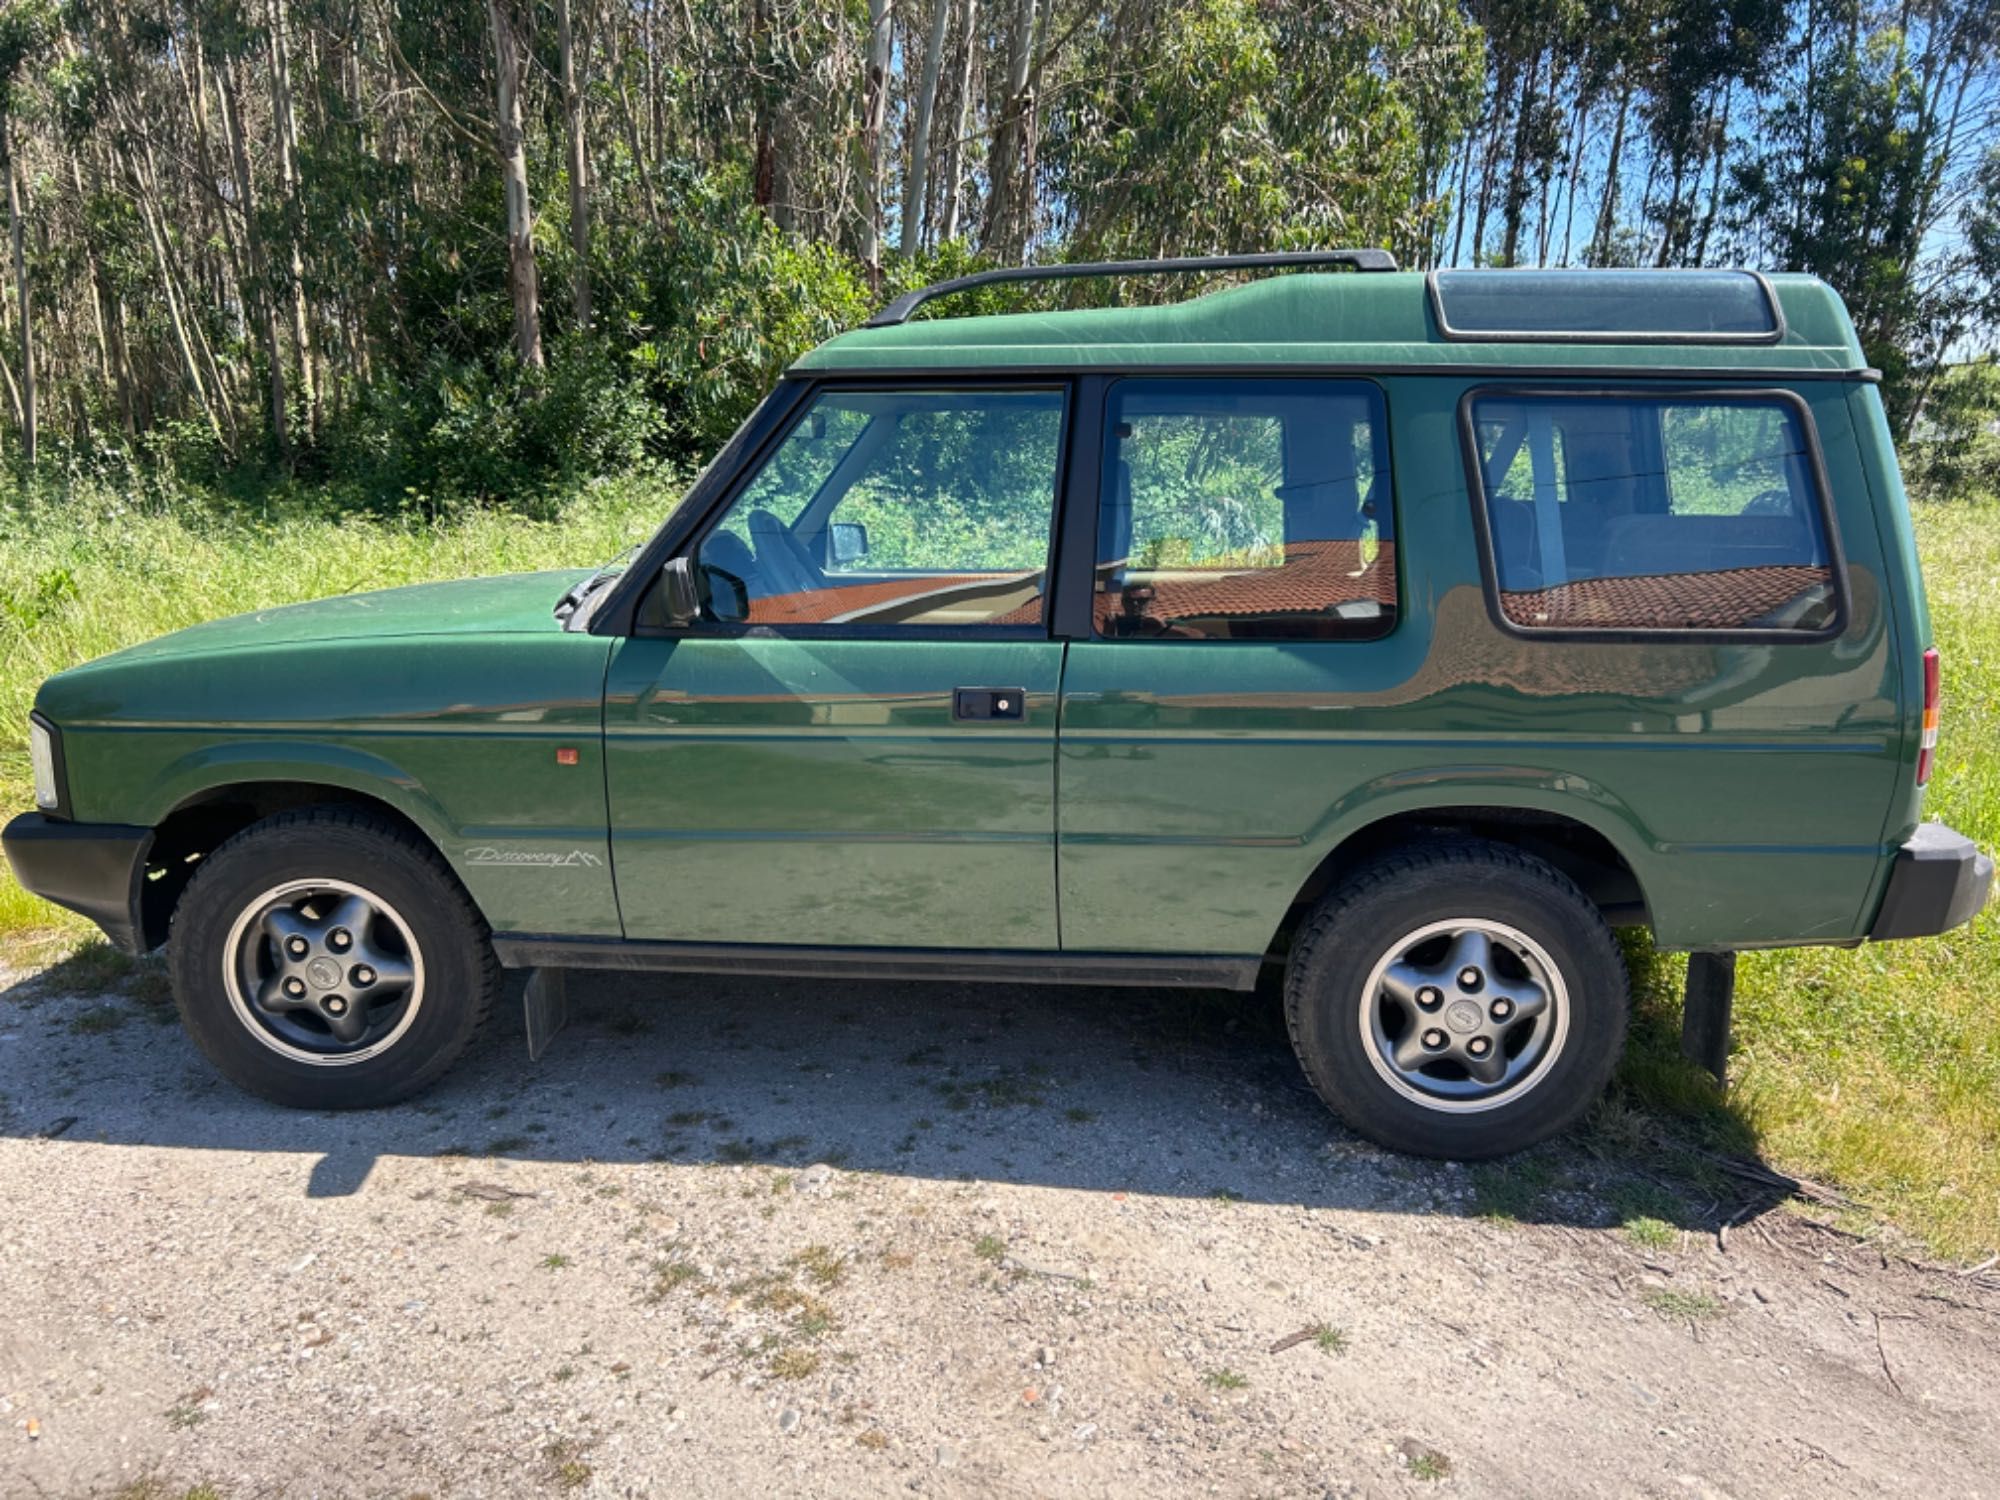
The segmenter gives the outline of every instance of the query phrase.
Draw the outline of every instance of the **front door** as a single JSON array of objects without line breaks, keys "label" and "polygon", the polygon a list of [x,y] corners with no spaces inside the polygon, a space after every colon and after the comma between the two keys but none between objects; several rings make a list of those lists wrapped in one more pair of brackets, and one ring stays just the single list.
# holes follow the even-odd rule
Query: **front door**
[{"label": "front door", "polygon": [[1063,646],[1050,640],[1044,614],[1051,534],[1065,439],[1066,392],[1062,387],[871,387],[822,389],[691,546],[702,617],[690,628],[623,640],[610,663],[606,689],[606,755],[615,879],[626,938],[721,943],[971,949],[1056,949],[1054,746]]}]

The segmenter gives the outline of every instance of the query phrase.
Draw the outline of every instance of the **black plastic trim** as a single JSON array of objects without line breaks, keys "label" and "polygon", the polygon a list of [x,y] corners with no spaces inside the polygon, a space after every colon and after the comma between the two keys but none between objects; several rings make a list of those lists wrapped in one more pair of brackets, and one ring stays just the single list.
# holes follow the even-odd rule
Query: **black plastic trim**
[{"label": "black plastic trim", "polygon": [[1262,956],[1076,953],[999,950],[944,950],[874,947],[847,948],[620,940],[501,932],[493,937],[494,949],[504,967],[588,968],[671,973],[732,973],[819,978],[891,979],[1208,988],[1248,991],[1255,987]]},{"label": "black plastic trim", "polygon": [[1455,329],[1447,320],[1438,277],[1445,272],[1478,274],[1465,267],[1442,267],[1426,272],[1426,289],[1428,305],[1440,336],[1449,342],[1474,343],[1605,345],[1706,345],[1740,347],[1764,347],[1783,343],[1789,328],[1774,287],[1763,273],[1745,268],[1713,268],[1751,277],[1762,290],[1774,326],[1769,330],[1751,334],[1686,333],[1621,331],[1604,332],[1509,330],[1481,331]]},{"label": "black plastic trim", "polygon": [[1345,265],[1358,272],[1394,272],[1400,268],[1392,253],[1377,247],[1064,264],[994,269],[947,280],[902,294],[870,318],[864,327],[900,326],[929,301],[981,286],[1094,277],[1191,273],[1207,271]]},{"label": "black plastic trim", "polygon": [[1869,937],[1873,942],[1937,935],[1966,923],[1985,906],[1994,878],[1994,861],[1979,850],[1972,840],[1941,823],[1925,823],[1898,849]]},{"label": "black plastic trim", "polygon": [[1054,635],[1067,641],[1092,639],[1093,592],[1101,500],[1105,398],[1112,379],[1100,374],[1078,379],[1071,404],[1072,418],[1070,457],[1065,476],[1047,617]]},{"label": "black plastic trim", "polygon": [[[1781,644],[1794,645],[1823,644],[1844,635],[1852,616],[1848,570],[1831,498],[1831,487],[1811,407],[1794,391],[1777,387],[1750,386],[1693,388],[1663,386],[1649,378],[1620,384],[1587,386],[1481,385],[1467,389],[1457,403],[1461,450],[1478,546],[1483,590],[1490,619],[1502,633],[1522,640],[1618,643]],[[1747,628],[1737,629],[1525,627],[1507,618],[1500,603],[1496,555],[1472,406],[1481,397],[1533,399],[1628,399],[1647,396],[1739,402],[1776,401],[1791,408],[1800,422],[1827,547],[1834,588],[1834,618],[1827,627],[1816,631]]]},{"label": "black plastic trim", "polygon": [[146,950],[139,899],[154,832],[151,828],[126,825],[75,823],[35,811],[16,816],[0,835],[0,843],[19,883],[31,893],[81,914],[97,924],[114,946],[134,955]]}]

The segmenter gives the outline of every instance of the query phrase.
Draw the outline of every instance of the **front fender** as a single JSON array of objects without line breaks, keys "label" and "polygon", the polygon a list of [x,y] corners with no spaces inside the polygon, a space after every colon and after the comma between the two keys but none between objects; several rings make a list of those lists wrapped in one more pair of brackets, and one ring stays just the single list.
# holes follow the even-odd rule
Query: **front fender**
[{"label": "front fender", "polygon": [[448,858],[458,835],[442,803],[417,775],[382,754],[352,746],[295,738],[270,741],[209,743],[192,747],[162,767],[136,820],[156,826],[173,812],[208,794],[234,785],[270,783],[324,786],[354,792],[386,804],[415,824]]}]

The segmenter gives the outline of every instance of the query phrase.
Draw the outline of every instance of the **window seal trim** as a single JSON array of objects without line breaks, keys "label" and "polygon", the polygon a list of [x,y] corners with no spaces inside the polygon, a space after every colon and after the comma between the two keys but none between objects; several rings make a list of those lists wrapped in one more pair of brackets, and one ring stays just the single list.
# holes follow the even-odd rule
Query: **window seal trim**
[{"label": "window seal trim", "polygon": [[777,388],[797,387],[770,425],[701,499],[699,513],[682,517],[678,509],[661,528],[632,567],[649,566],[646,584],[634,591],[628,629],[592,631],[648,639],[739,638],[755,635],[827,639],[917,639],[932,631],[939,640],[1049,640],[1052,587],[1045,581],[1043,620],[1034,626],[879,626],[880,635],[864,634],[870,627],[834,623],[790,624],[696,621],[686,626],[649,625],[641,620],[646,595],[657,585],[659,571],[672,556],[692,555],[822,395],[843,390],[976,390],[1054,391],[1063,398],[1063,422],[1044,576],[1056,563],[1057,523],[1073,441],[1077,382],[1074,375],[1030,376],[1011,371],[989,371],[977,376],[964,371],[877,377],[829,372],[826,376],[785,377]]},{"label": "window seal trim", "polygon": [[[1616,643],[1768,644],[1799,645],[1824,644],[1845,634],[1853,618],[1848,569],[1832,500],[1832,489],[1811,407],[1796,391],[1778,387],[1718,387],[1695,389],[1635,382],[1630,384],[1595,386],[1474,385],[1461,394],[1457,413],[1462,460],[1473,517],[1483,593],[1490,619],[1503,634],[1520,640]],[[1501,605],[1497,562],[1473,408],[1478,398],[1621,400],[1637,396],[1746,405],[1776,403],[1790,408],[1800,424],[1833,579],[1834,615],[1828,625],[1816,631],[1757,628],[1537,627],[1520,625],[1507,617]]]},{"label": "window seal trim", "polygon": [[1100,375],[1095,410],[1098,425],[1096,474],[1091,496],[1090,567],[1083,572],[1093,581],[1100,565],[1097,528],[1101,521],[1103,501],[1103,431],[1114,386],[1129,380],[1235,380],[1243,383],[1312,380],[1337,380],[1371,387],[1378,403],[1387,472],[1391,525],[1392,566],[1396,595],[1388,628],[1376,634],[1348,636],[1276,635],[1235,637],[1120,637],[1096,633],[1094,611],[1086,601],[1082,635],[1073,638],[1109,646],[1155,646],[1240,647],[1277,644],[1351,648],[1378,644],[1394,637],[1407,619],[1398,478],[1392,418],[1384,375],[1400,373],[1371,368],[1369,373],[1327,373],[1301,368],[1192,370],[1170,368],[1157,370],[1121,370]]},{"label": "window seal trim", "polygon": [[1774,286],[1763,272],[1746,268],[1726,268],[1730,274],[1749,276],[1760,288],[1774,324],[1770,330],[1754,333],[1689,333],[1619,330],[1610,332],[1518,330],[1469,330],[1452,327],[1447,318],[1439,277],[1445,271],[1467,272],[1469,267],[1443,267],[1426,272],[1426,300],[1441,337],[1451,343],[1475,343],[1601,345],[1647,345],[1765,347],[1783,344],[1788,334],[1788,323]]}]

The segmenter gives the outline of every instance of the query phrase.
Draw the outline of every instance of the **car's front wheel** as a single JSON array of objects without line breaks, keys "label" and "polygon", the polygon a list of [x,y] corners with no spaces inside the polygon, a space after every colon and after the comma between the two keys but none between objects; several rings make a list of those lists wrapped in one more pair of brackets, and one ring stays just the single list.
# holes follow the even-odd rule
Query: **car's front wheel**
[{"label": "car's front wheel", "polygon": [[1287,976],[1286,1011],[1294,1046],[1315,1090],[1351,1127],[1380,1143],[1417,1154],[1466,1159],[1499,1156],[1532,1145],[1572,1125],[1604,1089],[1622,1049],[1630,990],[1622,956],[1599,911],[1569,879],[1545,862],[1504,845],[1467,841],[1413,848],[1384,857],[1328,896],[1299,930]]},{"label": "car's front wheel", "polygon": [[349,809],[327,808],[280,814],[232,837],[203,862],[175,910],[170,953],[175,995],[185,1026],[206,1055],[233,1083],[280,1103],[305,1108],[370,1108],[404,1099],[432,1083],[462,1051],[490,1010],[501,980],[488,935],[478,912],[433,848],[386,821]]}]

